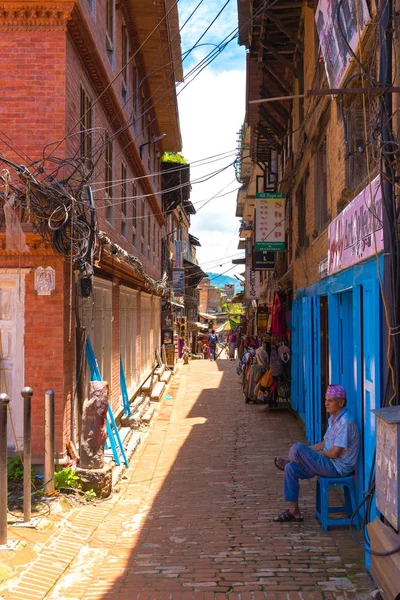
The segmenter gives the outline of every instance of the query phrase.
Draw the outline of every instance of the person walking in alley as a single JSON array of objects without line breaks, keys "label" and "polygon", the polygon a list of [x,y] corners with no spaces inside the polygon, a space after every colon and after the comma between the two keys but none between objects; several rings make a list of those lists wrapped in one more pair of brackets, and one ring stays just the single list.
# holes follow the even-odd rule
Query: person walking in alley
[{"label": "person walking in alley", "polygon": [[354,471],[359,453],[360,439],[358,428],[354,420],[346,407],[346,391],[341,385],[330,384],[327,389],[325,397],[325,407],[330,416],[328,422],[328,427],[323,441],[312,446],[308,446],[300,443],[295,444],[289,449],[288,460],[279,457],[275,458],[275,464],[278,469],[284,472],[284,498],[289,504],[289,508],[274,518],[274,521],[283,522],[299,522],[303,521],[298,502],[299,492],[299,480],[311,478],[318,475],[325,477],[336,477],[347,476]]},{"label": "person walking in alley", "polygon": [[218,340],[218,336],[216,335],[215,330],[212,330],[212,332],[209,337],[209,348],[210,360],[216,360],[216,348]]},{"label": "person walking in alley", "polygon": [[229,337],[229,356],[230,360],[234,360],[235,358],[235,354],[237,342],[237,336],[236,332],[232,332]]}]

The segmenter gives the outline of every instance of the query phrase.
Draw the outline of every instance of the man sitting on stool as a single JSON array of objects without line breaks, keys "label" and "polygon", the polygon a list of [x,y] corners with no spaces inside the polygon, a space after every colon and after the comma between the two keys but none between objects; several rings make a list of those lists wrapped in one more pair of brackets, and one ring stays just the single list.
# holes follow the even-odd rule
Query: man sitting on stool
[{"label": "man sitting on stool", "polygon": [[323,441],[312,446],[308,446],[299,443],[295,444],[289,449],[288,460],[279,457],[275,458],[275,464],[278,469],[284,471],[284,498],[289,504],[289,508],[274,518],[274,521],[283,522],[301,522],[303,518],[300,512],[298,503],[299,491],[299,479],[307,479],[319,475],[325,477],[345,477],[353,472],[357,461],[360,443],[359,431],[353,418],[349,413],[346,407],[346,392],[342,386],[333,384],[328,386],[325,397],[325,405],[327,412],[331,415],[328,421],[328,427]]}]

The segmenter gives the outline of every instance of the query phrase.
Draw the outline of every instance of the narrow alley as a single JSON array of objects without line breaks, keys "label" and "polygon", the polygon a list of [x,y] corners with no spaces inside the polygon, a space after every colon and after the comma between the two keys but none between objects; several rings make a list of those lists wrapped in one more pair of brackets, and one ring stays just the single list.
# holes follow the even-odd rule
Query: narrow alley
[{"label": "narrow alley", "polygon": [[314,481],[303,482],[301,496],[305,519],[302,524],[275,524],[272,519],[283,508],[282,491],[282,474],[274,467],[273,456],[285,453],[291,443],[305,440],[298,420],[286,411],[266,413],[264,405],[245,404],[234,364],[227,360],[209,361],[201,360],[182,366],[170,388],[171,400],[165,399],[137,464],[131,467],[117,494],[108,502],[85,508],[71,520],[69,530],[56,536],[29,567],[16,587],[0,596],[9,600],[69,599],[102,600],[225,598],[245,600],[263,598],[278,600],[362,599],[368,597],[374,585],[363,567],[363,554],[352,540],[348,529],[342,528],[324,533],[314,515],[315,493]]}]

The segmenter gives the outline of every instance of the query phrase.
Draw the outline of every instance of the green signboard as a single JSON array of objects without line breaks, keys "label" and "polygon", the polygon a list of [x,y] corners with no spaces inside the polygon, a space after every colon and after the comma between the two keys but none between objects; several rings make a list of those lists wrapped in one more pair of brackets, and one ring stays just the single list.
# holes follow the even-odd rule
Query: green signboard
[{"label": "green signboard", "polygon": [[270,251],[274,252],[281,251],[285,251],[285,242],[279,241],[281,242],[269,242],[266,241],[262,242],[256,242],[255,245],[255,249],[257,252],[262,251]]},{"label": "green signboard", "polygon": [[281,199],[286,197],[286,194],[282,193],[275,193],[264,192],[260,193],[256,193],[256,199],[274,199],[278,198]]}]

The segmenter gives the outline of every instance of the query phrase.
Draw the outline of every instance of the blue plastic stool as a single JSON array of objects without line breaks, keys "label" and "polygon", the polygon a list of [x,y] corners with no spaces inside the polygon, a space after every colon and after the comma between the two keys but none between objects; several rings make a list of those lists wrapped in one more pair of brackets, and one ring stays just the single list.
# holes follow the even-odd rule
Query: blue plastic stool
[{"label": "blue plastic stool", "polygon": [[[356,497],[356,488],[353,474],[345,477],[334,477],[330,478],[319,476],[317,477],[316,498],[316,517],[320,522],[323,530],[327,531],[329,526],[341,526],[350,524],[350,518],[357,506]],[[329,507],[329,488],[334,486],[340,486],[344,493],[345,502],[344,506]],[[348,518],[330,519],[329,512],[338,513],[347,513]],[[352,522],[357,529],[359,529],[359,520],[357,514]]]}]

